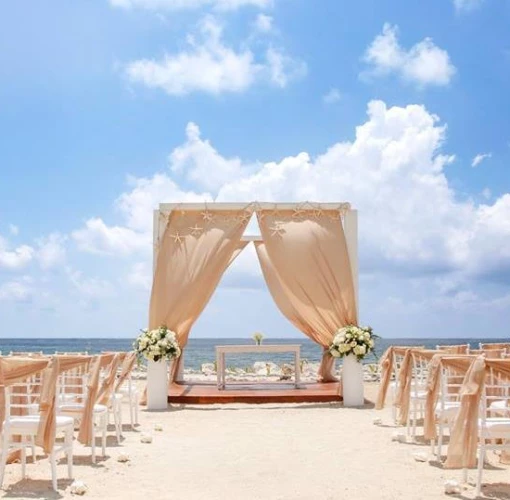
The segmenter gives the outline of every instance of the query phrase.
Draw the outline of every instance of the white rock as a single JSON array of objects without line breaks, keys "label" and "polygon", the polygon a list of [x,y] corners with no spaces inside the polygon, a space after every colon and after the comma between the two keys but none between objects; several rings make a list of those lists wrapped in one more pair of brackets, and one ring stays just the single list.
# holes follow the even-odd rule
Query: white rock
[{"label": "white rock", "polygon": [[120,452],[117,457],[117,461],[123,463],[130,461],[130,455],[125,452]]},{"label": "white rock", "polygon": [[154,426],[154,431],[162,432],[163,430],[163,425],[160,423],[155,423]]},{"label": "white rock", "polygon": [[145,443],[148,444],[152,443],[152,435],[148,433],[142,433],[140,437],[140,439],[141,443]]},{"label": "white rock", "polygon": [[428,461],[428,457],[427,453],[421,451],[417,451],[413,453],[413,458],[418,462],[426,462]]},{"label": "white rock", "polygon": [[71,494],[76,495],[83,495],[87,492],[88,488],[84,482],[82,481],[75,481],[70,485],[70,490]]},{"label": "white rock", "polygon": [[456,480],[446,480],[444,484],[445,493],[448,494],[457,494],[461,492],[460,483]]},{"label": "white rock", "polygon": [[382,424],[382,419],[380,418],[374,418],[373,421],[373,425],[374,425],[378,426]]},{"label": "white rock", "polygon": [[400,431],[397,431],[392,434],[392,441],[401,442],[406,442],[406,437],[404,433]]}]

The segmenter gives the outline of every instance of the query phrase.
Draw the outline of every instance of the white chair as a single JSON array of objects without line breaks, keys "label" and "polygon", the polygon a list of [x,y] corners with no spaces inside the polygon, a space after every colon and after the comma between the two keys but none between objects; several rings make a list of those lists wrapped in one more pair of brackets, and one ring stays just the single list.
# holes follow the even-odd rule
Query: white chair
[{"label": "white chair", "polygon": [[426,399],[427,393],[426,388],[426,384],[428,372],[428,361],[412,352],[411,356],[413,365],[412,370],[413,376],[411,386],[409,409],[407,421],[407,434],[409,434],[411,427],[411,418],[412,420],[412,438],[414,439],[416,435],[417,419],[424,417]]},{"label": "white chair", "polygon": [[139,422],[138,415],[139,399],[140,397],[138,389],[132,379],[131,373],[129,373],[128,377],[116,391],[115,395],[122,395],[122,402],[126,401],[129,407],[130,419],[130,423],[132,430]]},{"label": "white chair", "polygon": [[432,441],[432,452],[436,454],[437,460],[441,460],[443,440],[445,428],[448,427],[450,434],[457,414],[460,407],[460,401],[459,394],[462,384],[464,376],[457,373],[451,369],[443,366],[440,373],[440,389],[439,400],[436,405],[435,410],[435,417],[438,428],[438,441],[436,450],[434,450],[434,441]]},{"label": "white chair", "polygon": [[[28,391],[28,384],[14,384],[9,387],[5,387],[5,418],[3,426],[2,445],[0,464],[0,487],[3,482],[6,463],[10,450],[20,449],[21,455],[22,478],[26,477],[26,448],[31,448],[34,454],[34,444],[38,431],[40,415],[33,412],[35,393]],[[56,435],[64,434],[64,443],[54,443],[49,457],[52,475],[52,488],[57,491],[56,463],[58,454],[63,453],[67,456],[68,476],[72,480],[73,452],[73,419],[63,416],[56,416]],[[14,436],[20,436],[20,441],[13,440]],[[21,415],[13,415],[13,410]],[[19,392],[15,391],[18,386],[20,388]]]},{"label": "white chair", "polygon": [[399,379],[399,375],[401,366],[404,356],[400,354],[394,353],[394,362],[393,366],[394,376],[394,380],[390,384],[392,392],[393,403],[392,404],[392,416],[395,423],[397,422],[397,408],[395,404],[397,392],[398,392]]},{"label": "white chair", "polygon": [[[58,406],[57,413],[72,418],[75,425],[79,425],[83,412],[88,393],[86,383],[88,374],[83,372],[81,373],[76,373],[71,376],[64,374],[60,376],[60,389],[58,397]],[[91,448],[91,455],[92,463],[96,463],[96,442],[97,432],[101,437],[102,456],[106,456],[106,440],[108,417],[108,410],[105,405],[95,404],[93,411],[93,417]]]},{"label": "white chair", "polygon": [[[478,463],[476,489],[476,495],[479,496],[481,491],[482,478],[485,458],[487,450],[497,450],[510,449],[510,407],[508,406],[510,398],[508,395],[508,382],[503,383],[495,377],[490,374],[482,395],[480,404],[478,428]],[[498,416],[493,416],[494,412],[492,405],[495,401],[504,401],[504,404],[498,405]],[[467,481],[467,469],[464,469],[464,477]]]}]

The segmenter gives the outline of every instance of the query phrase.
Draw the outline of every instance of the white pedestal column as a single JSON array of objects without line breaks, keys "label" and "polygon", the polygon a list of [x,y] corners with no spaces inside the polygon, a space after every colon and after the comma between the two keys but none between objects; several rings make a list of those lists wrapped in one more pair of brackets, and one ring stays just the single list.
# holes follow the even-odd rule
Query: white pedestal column
[{"label": "white pedestal column", "polygon": [[147,410],[160,410],[167,409],[168,403],[168,384],[167,361],[163,360],[156,362],[148,360],[147,365]]},{"label": "white pedestal column", "polygon": [[358,362],[356,356],[352,355],[348,355],[343,358],[342,380],[343,398],[343,404],[347,407],[355,407],[364,405],[364,393],[363,366],[361,362]]}]

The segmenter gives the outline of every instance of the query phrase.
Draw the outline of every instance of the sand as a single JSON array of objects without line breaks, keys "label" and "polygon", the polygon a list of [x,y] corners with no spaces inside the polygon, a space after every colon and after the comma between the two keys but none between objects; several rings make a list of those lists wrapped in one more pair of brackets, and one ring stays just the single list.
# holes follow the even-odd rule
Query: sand
[{"label": "sand", "polygon": [[[135,432],[124,426],[124,439],[120,446],[116,445],[112,426],[106,460],[99,459],[95,467],[90,464],[90,452],[77,443],[75,447],[74,479],[84,481],[89,489],[83,498],[136,499],[265,499],[431,499],[444,498],[444,482],[448,479],[461,479],[461,471],[445,471],[435,462],[416,462],[413,455],[416,451],[429,453],[429,445],[392,442],[392,436],[396,428],[391,424],[391,410],[376,411],[370,403],[362,409],[348,409],[336,404],[263,405],[222,405],[174,407],[164,412],[140,411],[140,425]],[[50,466],[45,458],[27,466],[28,479],[22,480],[20,466],[16,464],[7,466],[3,496],[10,498],[75,498],[70,493],[70,480],[59,479],[59,493],[52,492],[50,485]],[[508,468],[497,463],[497,457],[490,453],[490,461],[496,467],[484,471],[484,483],[493,483],[483,490],[493,498],[510,498],[510,485],[496,484],[510,479]],[[366,384],[366,397],[374,401],[377,384]],[[150,432],[154,438],[151,444],[140,443],[141,432]],[[469,485],[460,498],[474,498],[474,487]],[[66,466],[64,460],[58,467],[59,478],[66,478]],[[131,459],[128,463],[117,462],[120,452],[129,454]],[[373,425],[374,418],[382,418],[383,426]],[[156,423],[162,424],[163,432],[153,430]],[[469,479],[474,480],[476,474],[471,470]]]}]

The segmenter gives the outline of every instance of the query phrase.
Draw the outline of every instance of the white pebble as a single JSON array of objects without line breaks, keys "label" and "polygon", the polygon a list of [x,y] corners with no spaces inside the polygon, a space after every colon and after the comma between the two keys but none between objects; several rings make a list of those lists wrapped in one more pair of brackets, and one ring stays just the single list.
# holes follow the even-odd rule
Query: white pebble
[{"label": "white pebble", "polygon": [[397,431],[392,434],[392,441],[401,442],[406,442],[406,438],[405,434],[399,431]]},{"label": "white pebble", "polygon": [[130,461],[130,455],[124,452],[120,452],[117,457],[117,461],[123,463]]},{"label": "white pebble", "polygon": [[142,433],[140,437],[140,439],[141,443],[145,443],[148,444],[152,443],[152,435],[148,433]]},{"label": "white pebble", "polygon": [[380,418],[377,418],[373,419],[373,425],[374,425],[378,426],[382,424],[382,419]]},{"label": "white pebble", "polygon": [[163,427],[162,424],[158,423],[155,423],[154,426],[154,431],[158,431],[159,432],[163,431]]},{"label": "white pebble", "polygon": [[88,489],[86,485],[83,481],[75,481],[70,485],[70,490],[71,494],[76,495],[84,495],[87,491]]},{"label": "white pebble", "polygon": [[426,462],[428,461],[428,457],[427,453],[419,451],[413,453],[413,458],[418,462]]},{"label": "white pebble", "polygon": [[444,484],[445,493],[448,494],[457,494],[461,492],[461,490],[459,482],[455,480],[446,480]]}]

